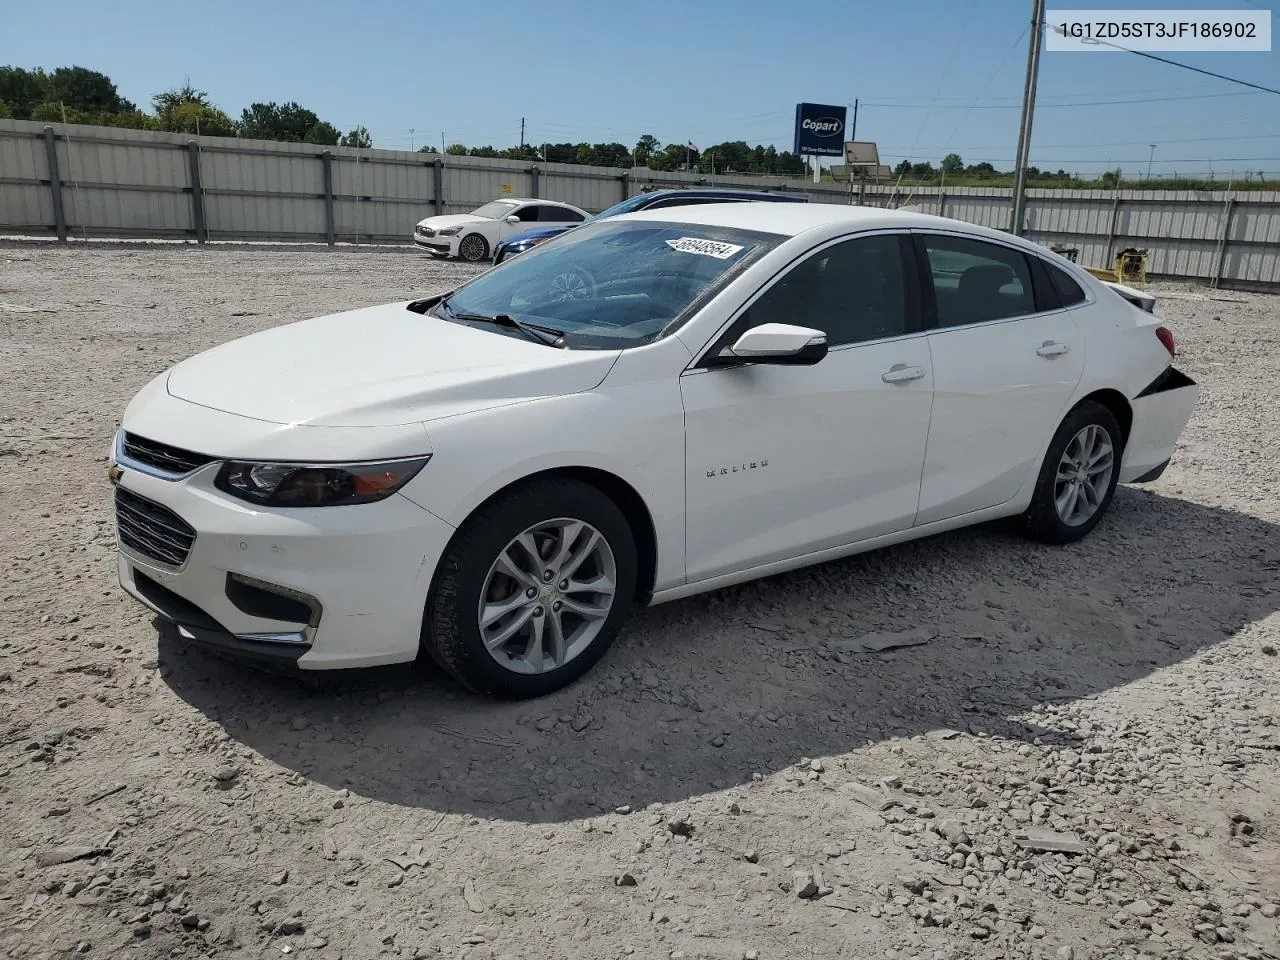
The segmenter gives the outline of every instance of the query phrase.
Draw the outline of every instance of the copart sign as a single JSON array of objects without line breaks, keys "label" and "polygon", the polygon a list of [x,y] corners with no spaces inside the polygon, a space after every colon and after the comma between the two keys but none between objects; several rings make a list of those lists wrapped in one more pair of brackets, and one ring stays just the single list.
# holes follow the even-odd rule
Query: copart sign
[{"label": "copart sign", "polygon": [[846,106],[840,106],[806,103],[799,103],[796,108],[794,147],[793,152],[799,155],[843,156],[847,110]]}]

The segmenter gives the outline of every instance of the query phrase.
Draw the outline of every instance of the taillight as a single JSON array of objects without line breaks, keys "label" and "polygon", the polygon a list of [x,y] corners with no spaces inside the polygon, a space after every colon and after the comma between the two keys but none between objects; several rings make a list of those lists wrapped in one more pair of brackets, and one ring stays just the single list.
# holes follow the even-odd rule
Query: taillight
[{"label": "taillight", "polygon": [[1169,353],[1171,357],[1176,357],[1176,345],[1173,333],[1167,328],[1163,326],[1158,326],[1155,331],[1157,337]]}]

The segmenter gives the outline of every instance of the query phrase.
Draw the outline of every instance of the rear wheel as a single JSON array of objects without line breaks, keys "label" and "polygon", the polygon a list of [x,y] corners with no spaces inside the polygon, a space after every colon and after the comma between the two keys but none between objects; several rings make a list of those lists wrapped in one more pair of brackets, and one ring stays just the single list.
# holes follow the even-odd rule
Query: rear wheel
[{"label": "rear wheel", "polygon": [[1114,496],[1123,448],[1123,439],[1118,423],[1109,409],[1093,401],[1084,401],[1072,410],[1062,422],[1051,441],[1040,472],[1031,504],[1020,519],[1023,530],[1028,536],[1048,543],[1063,544],[1083,539],[1100,521]]},{"label": "rear wheel", "polygon": [[566,685],[585,673],[607,650],[634,607],[637,559],[634,539],[626,519],[616,505],[598,489],[571,479],[549,479],[531,483],[483,507],[462,527],[445,554],[426,611],[423,641],[434,658],[464,685],[483,693],[512,698],[540,696]]},{"label": "rear wheel", "polygon": [[489,246],[487,241],[481,234],[471,233],[464,236],[459,243],[459,257],[468,262],[478,262],[488,258],[489,254]]}]

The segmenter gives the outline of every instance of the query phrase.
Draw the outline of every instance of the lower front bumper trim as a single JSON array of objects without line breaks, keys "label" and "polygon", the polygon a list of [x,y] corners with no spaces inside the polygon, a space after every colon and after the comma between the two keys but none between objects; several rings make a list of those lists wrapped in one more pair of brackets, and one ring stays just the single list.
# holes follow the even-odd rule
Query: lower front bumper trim
[{"label": "lower front bumper trim", "polygon": [[190,641],[235,659],[253,661],[288,670],[300,670],[298,660],[309,650],[307,646],[299,644],[243,639],[227,632],[180,624],[162,617],[165,622],[173,626],[181,639]]}]

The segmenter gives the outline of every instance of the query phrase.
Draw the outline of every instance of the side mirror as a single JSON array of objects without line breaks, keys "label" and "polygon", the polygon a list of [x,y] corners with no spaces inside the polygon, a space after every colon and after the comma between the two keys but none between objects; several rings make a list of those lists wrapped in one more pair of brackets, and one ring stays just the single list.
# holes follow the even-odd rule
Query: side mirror
[{"label": "side mirror", "polygon": [[788,365],[814,365],[827,356],[828,346],[826,334],[816,329],[780,323],[766,323],[746,331],[716,359],[718,365],[746,362]]},{"label": "side mirror", "polygon": [[522,222],[521,218],[515,214],[511,214],[504,218],[506,223],[517,224]]}]

